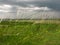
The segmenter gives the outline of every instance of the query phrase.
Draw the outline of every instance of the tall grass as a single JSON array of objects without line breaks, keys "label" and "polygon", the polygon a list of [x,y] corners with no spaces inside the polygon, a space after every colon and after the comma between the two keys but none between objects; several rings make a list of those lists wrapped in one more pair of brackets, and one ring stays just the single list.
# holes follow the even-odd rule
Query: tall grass
[{"label": "tall grass", "polygon": [[26,22],[28,21],[22,22],[19,21],[19,22],[10,21],[12,22],[6,21],[2,21],[0,24],[0,45],[60,45],[60,24],[54,24],[50,23],[52,24],[49,24],[45,23],[47,24],[43,23],[36,23],[38,24],[31,22]]}]

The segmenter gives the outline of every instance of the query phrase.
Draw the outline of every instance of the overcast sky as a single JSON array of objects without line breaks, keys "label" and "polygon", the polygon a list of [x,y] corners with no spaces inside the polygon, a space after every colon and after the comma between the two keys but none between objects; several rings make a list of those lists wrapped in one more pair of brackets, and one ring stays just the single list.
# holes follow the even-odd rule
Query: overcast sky
[{"label": "overcast sky", "polygon": [[[6,14],[10,12],[14,14],[13,15],[15,15],[17,10],[17,6],[18,7],[22,9],[27,9],[31,11],[34,10],[32,11],[36,11],[38,12],[42,10],[50,11],[50,14],[52,10],[55,12],[53,12],[55,16],[55,13],[57,13],[56,16],[59,17],[60,15],[59,16],[60,12],[60,0],[0,0],[0,15],[2,11],[2,13],[6,13]],[[1,18],[1,14],[0,16]],[[37,11],[37,10],[38,10],[39,11]],[[52,15],[53,15],[53,14],[52,13]],[[15,17],[16,16],[14,16],[14,17]]]}]

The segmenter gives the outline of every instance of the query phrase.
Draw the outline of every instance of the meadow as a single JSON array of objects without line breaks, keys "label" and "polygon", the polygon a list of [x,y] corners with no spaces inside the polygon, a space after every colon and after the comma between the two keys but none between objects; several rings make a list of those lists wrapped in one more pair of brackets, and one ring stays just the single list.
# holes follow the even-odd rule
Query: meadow
[{"label": "meadow", "polygon": [[[55,24],[57,23],[36,23],[33,21],[21,21],[17,20],[19,21],[2,21],[0,24],[0,45],[60,45],[60,23]],[[43,22],[44,22],[44,21],[43,20]],[[53,22],[54,22],[54,21],[53,20]]]}]

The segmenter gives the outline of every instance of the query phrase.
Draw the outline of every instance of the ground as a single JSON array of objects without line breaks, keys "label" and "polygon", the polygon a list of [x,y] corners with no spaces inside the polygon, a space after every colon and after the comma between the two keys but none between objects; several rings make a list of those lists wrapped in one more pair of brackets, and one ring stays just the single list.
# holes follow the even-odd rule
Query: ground
[{"label": "ground", "polygon": [[[42,21],[35,21],[31,20],[27,21],[29,20],[23,21],[25,20],[21,21],[23,20],[20,20],[16,21],[2,21],[0,24],[0,45],[60,45],[60,21],[59,20],[54,22],[53,19],[51,22],[51,19],[49,23],[49,21],[45,21],[41,20]],[[42,23],[45,22],[47,23]],[[53,21],[53,22],[52,23],[52,21]]]}]

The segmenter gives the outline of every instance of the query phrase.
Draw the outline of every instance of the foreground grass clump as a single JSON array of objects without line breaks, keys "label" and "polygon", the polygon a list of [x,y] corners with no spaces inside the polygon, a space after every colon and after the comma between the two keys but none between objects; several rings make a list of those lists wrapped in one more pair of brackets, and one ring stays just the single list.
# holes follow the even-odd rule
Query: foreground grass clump
[{"label": "foreground grass clump", "polygon": [[51,24],[43,23],[36,23],[38,24],[31,22],[25,22],[27,21],[23,22],[19,22],[21,21],[17,22],[11,21],[12,22],[6,21],[2,21],[0,24],[0,45],[60,45],[60,24],[55,24],[49,23]]}]

